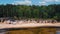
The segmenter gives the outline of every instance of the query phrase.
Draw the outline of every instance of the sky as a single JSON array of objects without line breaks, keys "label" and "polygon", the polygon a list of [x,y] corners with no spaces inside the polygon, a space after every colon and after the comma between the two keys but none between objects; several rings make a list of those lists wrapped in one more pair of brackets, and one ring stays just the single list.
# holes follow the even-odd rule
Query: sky
[{"label": "sky", "polygon": [[56,4],[60,4],[60,0],[0,0],[0,4],[12,4],[19,5],[17,4],[22,5],[45,5]]}]

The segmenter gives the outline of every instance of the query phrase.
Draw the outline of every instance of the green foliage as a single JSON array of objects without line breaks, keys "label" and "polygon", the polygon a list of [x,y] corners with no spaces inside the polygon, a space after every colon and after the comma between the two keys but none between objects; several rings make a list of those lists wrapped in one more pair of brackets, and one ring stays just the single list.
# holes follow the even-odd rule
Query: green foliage
[{"label": "green foliage", "polygon": [[0,5],[0,17],[12,17],[16,16],[18,18],[38,18],[42,19],[40,18],[45,19],[49,19],[54,18],[52,19],[60,20],[60,4],[55,5],[57,4],[55,4],[46,6],[39,6],[31,5],[33,6],[20,5],[14,5],[9,4],[5,5]]}]

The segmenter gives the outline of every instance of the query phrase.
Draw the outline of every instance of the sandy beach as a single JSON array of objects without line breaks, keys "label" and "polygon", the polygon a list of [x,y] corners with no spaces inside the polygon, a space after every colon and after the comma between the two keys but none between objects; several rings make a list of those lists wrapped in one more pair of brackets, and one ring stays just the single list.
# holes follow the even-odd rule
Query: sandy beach
[{"label": "sandy beach", "polygon": [[23,28],[34,27],[41,27],[46,26],[44,27],[48,26],[49,28],[49,26],[60,27],[60,23],[53,23],[55,24],[49,23],[30,23],[24,24],[26,23],[22,24],[0,24],[0,29],[9,28]]}]

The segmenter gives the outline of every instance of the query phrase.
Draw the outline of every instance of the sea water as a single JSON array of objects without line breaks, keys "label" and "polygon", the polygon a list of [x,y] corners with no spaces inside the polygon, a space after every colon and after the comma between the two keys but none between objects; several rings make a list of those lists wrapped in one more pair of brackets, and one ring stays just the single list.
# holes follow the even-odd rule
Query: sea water
[{"label": "sea water", "polygon": [[[50,34],[60,34],[60,27],[58,32],[55,28],[35,28],[29,29],[31,28],[27,29],[24,29],[20,30],[22,29],[18,30],[14,30],[8,31],[4,30],[0,30],[0,34],[7,34],[5,33],[9,34],[7,33],[12,34],[36,34],[34,33],[38,34],[36,33],[39,32],[39,34],[43,34],[42,33],[43,32],[43,33],[44,34],[48,34],[46,33]],[[43,31],[46,31],[44,32]],[[49,32],[50,32],[51,33],[49,33]]]},{"label": "sea water", "polygon": [[0,30],[0,34],[6,34],[6,30]]},{"label": "sea water", "polygon": [[56,34],[60,34],[60,31],[57,31]]},{"label": "sea water", "polygon": [[5,34],[7,32],[1,32],[0,34]]}]

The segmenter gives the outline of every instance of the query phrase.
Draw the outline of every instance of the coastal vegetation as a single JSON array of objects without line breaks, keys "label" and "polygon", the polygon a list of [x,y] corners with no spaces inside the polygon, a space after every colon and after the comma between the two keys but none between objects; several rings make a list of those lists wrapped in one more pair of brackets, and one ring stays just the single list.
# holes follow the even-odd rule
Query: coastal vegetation
[{"label": "coastal vegetation", "polygon": [[11,18],[11,17],[15,19],[53,19],[59,21],[60,21],[60,4],[53,4],[46,6],[44,5],[40,6],[36,5],[38,6],[34,5],[28,5],[30,6],[24,5],[17,5],[8,4],[4,5],[0,5],[0,17],[5,18],[3,17],[7,17]]},{"label": "coastal vegetation", "polygon": [[[47,6],[43,5],[42,6],[34,5],[28,5],[30,6],[24,5],[17,5],[7,4],[5,5],[0,5],[0,18],[6,18],[13,19],[17,20],[15,19],[19,20],[23,20],[25,23],[24,19],[28,19],[26,21],[30,19],[34,19],[39,20],[40,19],[42,21],[44,21],[42,19],[47,20],[52,19],[50,20],[55,20],[60,21],[60,4],[52,4]],[[19,30],[8,31],[8,33],[6,34],[50,34],[51,31],[53,33],[51,34],[56,34],[56,30],[55,32],[56,29],[54,28],[32,28],[34,29],[29,29],[23,30],[25,29]],[[22,23],[23,23],[23,22],[22,21]],[[47,21],[47,23],[48,23],[48,22]],[[42,23],[42,22],[41,22],[41,23]]]}]

